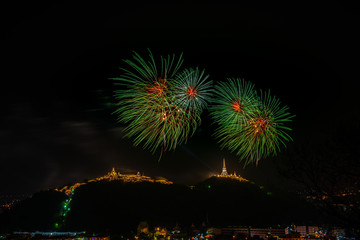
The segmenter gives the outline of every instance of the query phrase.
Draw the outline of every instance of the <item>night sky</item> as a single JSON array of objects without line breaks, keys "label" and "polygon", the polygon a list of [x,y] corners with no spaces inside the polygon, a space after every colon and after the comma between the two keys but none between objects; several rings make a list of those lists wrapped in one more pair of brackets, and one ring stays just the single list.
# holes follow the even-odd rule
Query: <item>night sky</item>
[{"label": "night sky", "polygon": [[122,72],[117,68],[126,66],[121,60],[130,58],[133,50],[145,55],[148,47],[157,56],[184,52],[184,66],[205,68],[215,82],[224,80],[228,77],[240,77],[253,82],[257,88],[268,89],[284,103],[296,117],[291,126],[295,145],[309,141],[319,142],[331,135],[333,130],[359,114],[358,99],[358,56],[355,50],[359,42],[355,36],[358,31],[358,16],[353,7],[336,2],[319,5],[266,6],[251,8],[224,2],[190,2],[184,3],[130,3],[118,6],[101,4],[71,5],[53,4],[44,5],[2,6],[2,60],[0,138],[0,194],[33,192],[103,175],[114,167],[122,173],[142,172],[149,176],[164,176],[177,183],[194,184],[221,170],[222,158],[226,158],[228,171],[237,173],[258,183],[281,186],[283,182],[272,161],[262,160],[257,167],[251,166],[243,169],[236,156],[220,148],[211,135],[213,130],[207,111],[203,114],[203,123],[193,138],[173,152],[167,153],[159,164],[157,156],[132,145],[131,139],[123,139],[122,125],[116,123],[116,116],[111,114],[115,110],[111,104],[113,91],[117,88],[109,78],[119,76]]}]

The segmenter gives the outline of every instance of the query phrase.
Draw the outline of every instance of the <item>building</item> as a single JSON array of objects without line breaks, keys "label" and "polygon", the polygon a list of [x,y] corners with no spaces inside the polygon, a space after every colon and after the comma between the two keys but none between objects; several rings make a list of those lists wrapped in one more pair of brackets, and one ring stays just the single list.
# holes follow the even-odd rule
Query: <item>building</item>
[{"label": "building", "polygon": [[225,161],[225,159],[223,159],[223,166],[222,170],[221,175],[224,176],[228,175],[226,168]]},{"label": "building", "polygon": [[281,237],[285,236],[285,228],[260,228],[242,227],[228,227],[224,228],[221,228],[221,234],[224,235],[231,235],[235,236],[239,234],[251,237],[259,236],[261,238],[266,239],[267,236],[273,236]]},{"label": "building", "polygon": [[313,236],[319,231],[319,227],[315,226],[295,226],[295,231],[299,233],[301,237],[304,237]]},{"label": "building", "polygon": [[224,227],[226,228],[222,228],[214,235],[231,235],[244,234],[246,236],[250,236],[250,228],[246,227]]},{"label": "building", "polygon": [[105,175],[94,179],[88,180],[87,182],[77,183],[74,184],[70,186],[65,186],[59,189],[54,189],[57,191],[63,192],[68,195],[72,194],[74,190],[82,185],[93,182],[106,181],[121,181],[125,183],[132,183],[147,182],[165,184],[172,184],[174,183],[164,178],[158,178],[154,179],[150,177],[142,175],[139,171],[137,174],[121,174],[120,172],[116,172],[116,171],[113,167],[112,170]]},{"label": "building", "polygon": [[235,174],[237,173],[235,171],[234,174],[228,174],[225,163],[225,159],[223,159],[223,165],[222,170],[220,174],[215,174],[214,177],[225,178],[234,179],[240,181],[248,182],[250,180],[248,180],[244,178],[239,175]]},{"label": "building", "polygon": [[267,235],[268,236],[284,236],[285,234],[285,228],[250,228],[250,235],[251,237],[258,236],[261,238],[265,239]]}]

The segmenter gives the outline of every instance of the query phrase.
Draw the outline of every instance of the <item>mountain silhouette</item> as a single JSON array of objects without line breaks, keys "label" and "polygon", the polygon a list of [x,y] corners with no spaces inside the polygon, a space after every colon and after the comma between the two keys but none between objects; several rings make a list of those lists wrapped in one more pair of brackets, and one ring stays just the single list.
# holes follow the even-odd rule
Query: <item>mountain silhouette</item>
[{"label": "mountain silhouette", "polygon": [[58,191],[50,190],[37,193],[30,198],[22,201],[9,210],[0,215],[0,231],[6,232],[13,231],[55,230],[60,231],[82,231],[102,233],[121,233],[136,231],[139,222],[147,221],[150,227],[163,226],[171,228],[177,224],[185,228],[195,225],[218,226],[276,226],[290,224],[318,224],[323,222],[315,208],[297,196],[283,191],[267,189],[252,182],[246,182],[228,178],[211,177],[191,187],[183,185],[146,182],[131,183],[122,181],[104,181],[92,182],[82,185],[75,190],[68,207],[71,208],[64,217],[62,208],[69,195]]}]

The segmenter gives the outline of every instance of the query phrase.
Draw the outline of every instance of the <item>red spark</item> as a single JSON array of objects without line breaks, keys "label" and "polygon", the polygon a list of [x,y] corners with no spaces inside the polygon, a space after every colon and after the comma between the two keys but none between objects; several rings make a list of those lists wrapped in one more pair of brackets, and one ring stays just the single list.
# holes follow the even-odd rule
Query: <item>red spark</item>
[{"label": "red spark", "polygon": [[244,111],[242,109],[242,105],[240,104],[240,100],[238,100],[236,101],[231,104],[233,109],[235,112],[239,112]]},{"label": "red spark", "polygon": [[250,123],[255,129],[255,134],[262,134],[265,130],[265,129],[267,126],[269,122],[268,121],[265,117],[260,117],[258,118],[257,118],[250,122]]},{"label": "red spark", "polygon": [[163,95],[163,93],[167,91],[167,86],[165,80],[164,80],[160,78],[157,80],[159,81],[155,81],[152,86],[148,87],[148,89],[149,93],[156,94],[156,97],[158,97],[162,95]]},{"label": "red spark", "polygon": [[187,93],[190,98],[196,97],[194,96],[197,95],[197,92],[195,88],[191,86],[187,88]]}]

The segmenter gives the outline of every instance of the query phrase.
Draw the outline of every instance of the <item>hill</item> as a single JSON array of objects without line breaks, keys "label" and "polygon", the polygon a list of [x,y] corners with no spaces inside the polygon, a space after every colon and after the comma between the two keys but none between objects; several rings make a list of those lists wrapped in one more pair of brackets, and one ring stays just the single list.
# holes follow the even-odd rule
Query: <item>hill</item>
[{"label": "hill", "polygon": [[107,181],[95,181],[80,185],[69,195],[62,192],[51,190],[38,193],[31,198],[21,202],[10,210],[0,215],[0,231],[68,230],[72,231],[103,232],[121,233],[135,231],[140,221],[147,221],[151,227],[160,226],[172,227],[177,223],[184,227],[189,227],[193,224],[199,226],[204,222],[209,226],[275,226],[293,223],[298,224],[316,224],[322,221],[315,209],[294,195],[278,191],[270,191],[251,182],[239,181],[235,179],[227,178],[212,177],[192,187],[174,184],[164,184],[157,182],[144,181],[140,182],[126,182],[121,180]]},{"label": "hill", "polygon": [[253,182],[243,182],[232,179],[224,178],[212,177],[200,183],[196,186],[197,194],[206,197],[201,205],[208,213],[209,217],[209,221],[216,225],[245,225],[266,226],[289,225],[290,223],[303,224],[317,223],[321,221],[318,213],[313,207],[297,196],[289,193],[278,190],[271,190],[258,185]]}]

